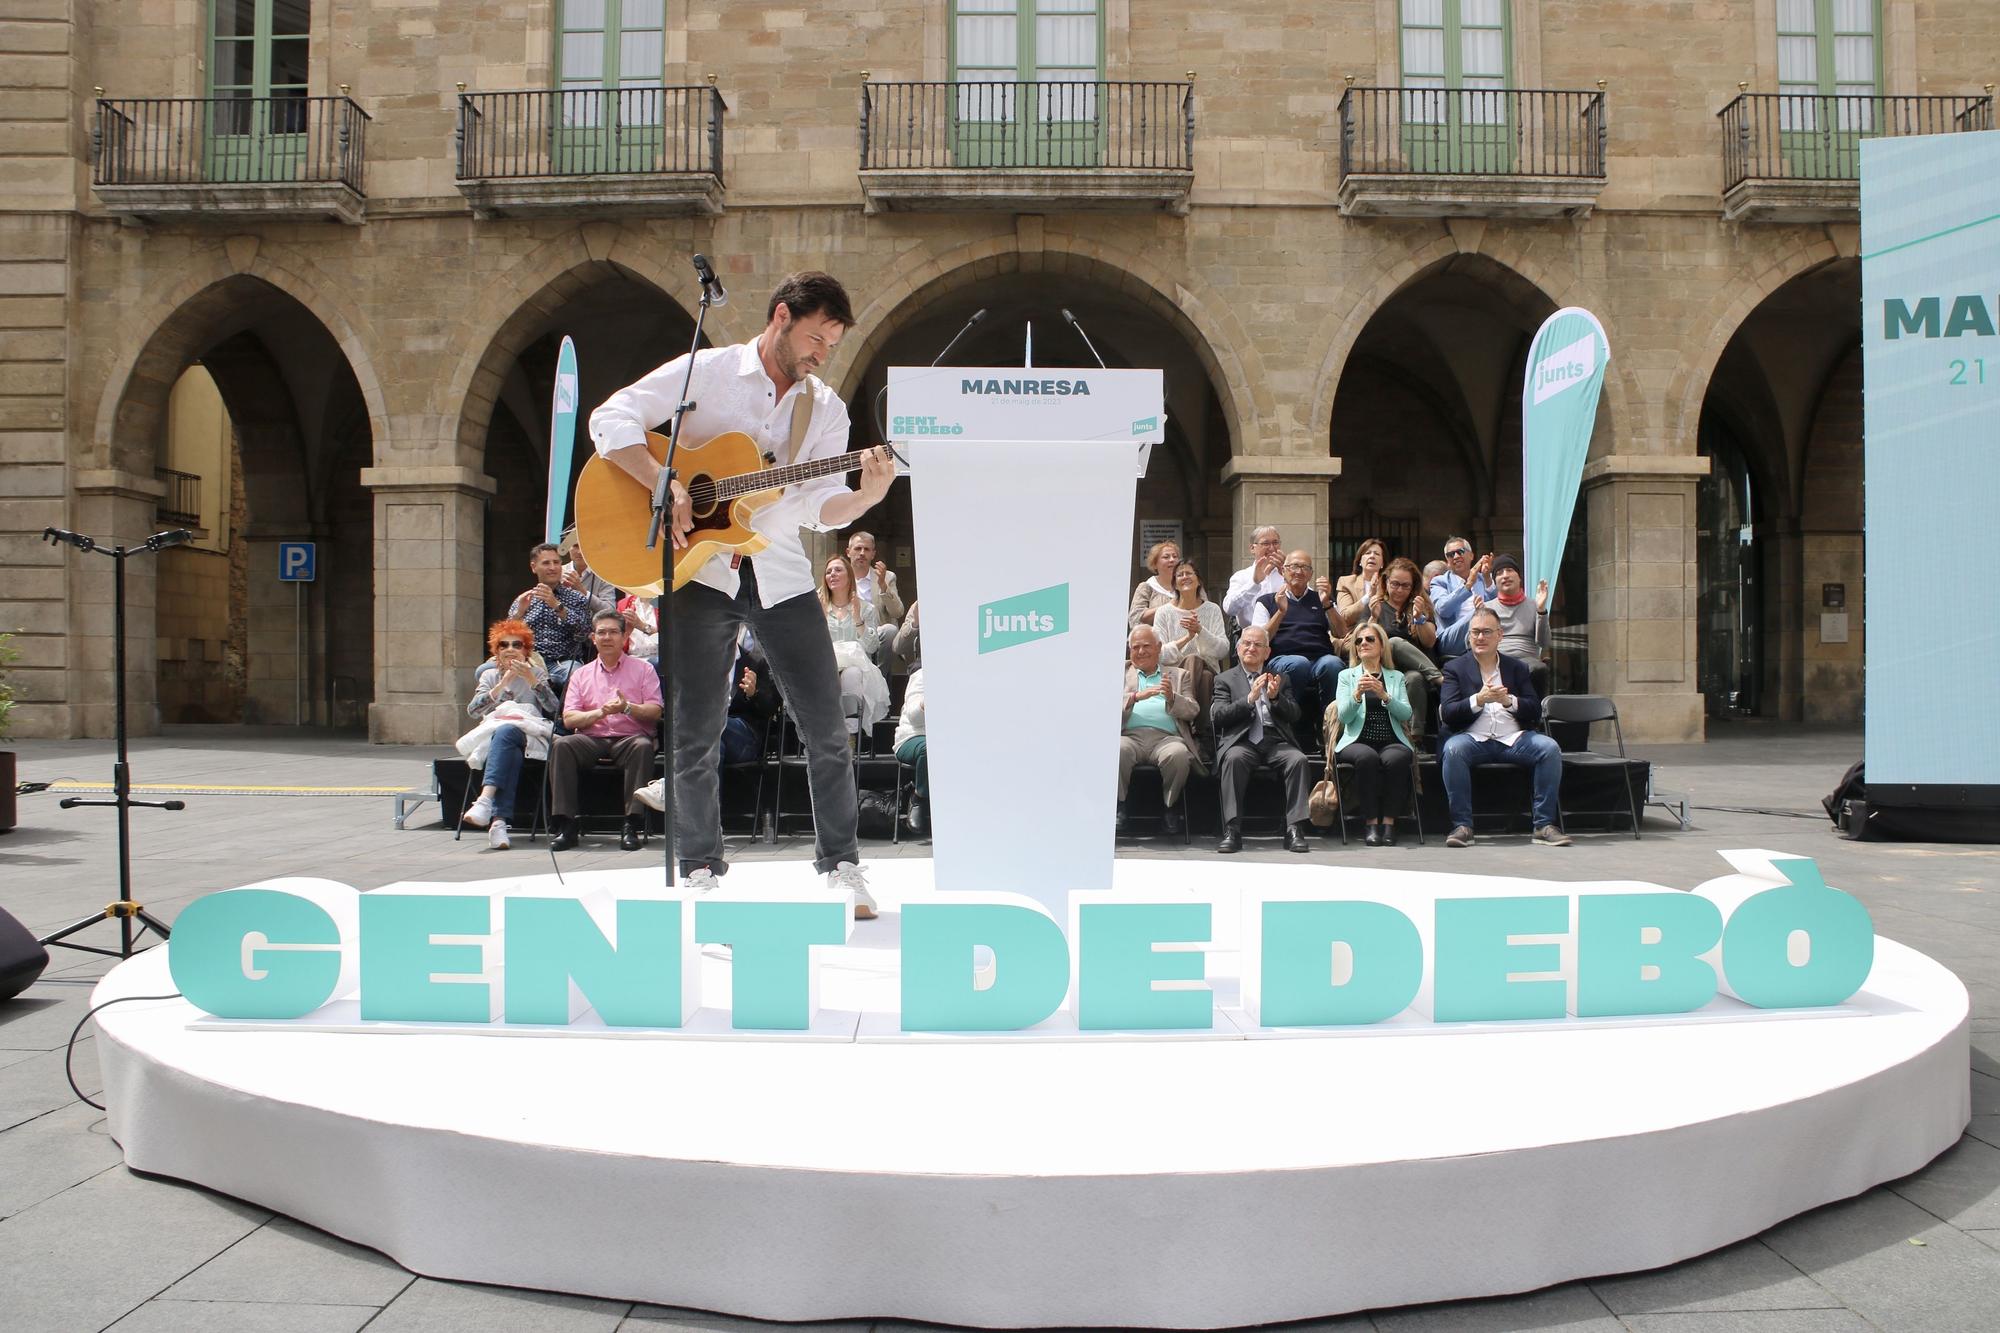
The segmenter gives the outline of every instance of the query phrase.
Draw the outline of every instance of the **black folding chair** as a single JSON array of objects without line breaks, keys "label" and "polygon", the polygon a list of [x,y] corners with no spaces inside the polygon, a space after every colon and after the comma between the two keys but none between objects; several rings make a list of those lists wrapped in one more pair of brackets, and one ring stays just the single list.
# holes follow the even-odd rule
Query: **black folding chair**
[{"label": "black folding chair", "polygon": [[[1616,768],[1619,787],[1625,798],[1623,813],[1628,815],[1635,840],[1641,837],[1638,805],[1633,793],[1618,712],[1614,701],[1603,695],[1551,695],[1543,701],[1543,728],[1562,746],[1565,769]],[[1616,756],[1595,752],[1589,748],[1590,725],[1604,721],[1612,723],[1618,751]],[[1573,812],[1610,816],[1621,812],[1616,806],[1602,810]],[[1572,729],[1581,727],[1579,748],[1571,749],[1564,741],[1580,735]]]}]

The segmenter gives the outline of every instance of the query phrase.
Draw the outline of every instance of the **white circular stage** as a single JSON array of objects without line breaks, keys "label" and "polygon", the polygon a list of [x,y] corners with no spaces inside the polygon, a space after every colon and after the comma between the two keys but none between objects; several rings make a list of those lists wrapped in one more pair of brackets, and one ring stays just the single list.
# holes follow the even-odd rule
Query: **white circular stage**
[{"label": "white circular stage", "polygon": [[[895,1030],[898,899],[929,888],[929,862],[893,861],[870,870],[885,912],[823,958],[820,1021],[809,1034],[760,1038],[692,1022],[684,1033],[222,1029],[181,1000],[120,1004],[98,1016],[110,1127],[132,1167],[200,1183],[380,1250],[416,1273],[791,1320],[892,1316],[979,1326],[1226,1326],[1525,1290],[1580,1277],[1652,1268],[1705,1252],[1922,1166],[1957,1139],[1968,1118],[1968,996],[1956,977],[1921,954],[1880,939],[1866,988],[1834,1011],[1773,1013],[1722,1001],[1694,1017],[1440,1026],[1414,1014],[1361,1030],[1262,1030],[1234,1020],[1233,899],[1252,882],[1327,886],[1327,868],[1202,861],[1119,863],[1120,884],[1185,885],[1222,905],[1208,969],[1219,1007],[1213,1033],[1136,1035],[1040,1030],[997,1038],[905,1037]],[[1340,875],[1340,886],[1394,899],[1591,887],[1367,870]],[[172,992],[162,950],[116,967],[95,998]],[[806,865],[758,862],[733,868],[727,891],[798,886]],[[646,882],[657,870],[569,878],[569,889]],[[711,949],[704,993],[727,996],[726,957]],[[550,877],[449,888],[552,892]]]}]

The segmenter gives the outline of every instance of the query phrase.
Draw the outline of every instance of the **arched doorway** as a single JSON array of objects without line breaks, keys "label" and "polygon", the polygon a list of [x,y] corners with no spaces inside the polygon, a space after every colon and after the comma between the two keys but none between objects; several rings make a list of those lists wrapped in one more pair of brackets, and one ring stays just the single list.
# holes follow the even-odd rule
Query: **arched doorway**
[{"label": "arched doorway", "polygon": [[561,340],[567,334],[576,344],[579,379],[579,413],[570,487],[593,452],[587,427],[589,413],[612,393],[687,350],[695,327],[692,316],[652,284],[611,262],[591,262],[562,275],[524,305],[497,333],[481,365],[502,382],[485,429],[484,469],[496,482],[485,524],[484,620],[496,619],[529,583],[527,550],[542,539],[555,371]]},{"label": "arched doorway", "polygon": [[[333,335],[301,301],[255,276],[237,275],[210,285],[181,306],[149,337],[120,396],[111,433],[113,456],[122,466],[163,481],[160,525],[191,527],[196,543],[160,553],[154,603],[158,717],[164,723],[244,723],[362,727],[373,692],[373,504],[359,477],[373,457],[370,418],[356,374]],[[280,579],[279,546],[288,542],[312,542],[316,553],[314,582],[288,585]]]},{"label": "arched doorway", "polygon": [[[845,382],[856,449],[883,440],[878,404],[890,365],[929,365],[978,310],[986,317],[950,351],[950,365],[1023,366],[1032,325],[1032,355],[1036,366],[1095,366],[1084,336],[1063,317],[1067,309],[1110,368],[1161,368],[1167,403],[1166,443],[1154,449],[1137,493],[1131,572],[1134,583],[1143,575],[1141,534],[1176,534],[1184,552],[1196,561],[1212,597],[1219,599],[1238,551],[1220,472],[1232,453],[1232,410],[1219,387],[1208,348],[1192,324],[1157,293],[1122,271],[1071,255],[1061,273],[1024,265],[1011,253],[952,271],[909,296],[878,328],[861,330],[867,341]],[[908,603],[916,594],[909,488],[899,485],[862,524],[877,536],[878,552],[896,568]],[[996,534],[996,559],[1015,535],[999,529]]]},{"label": "arched doorway", "polygon": [[[1438,558],[1448,536],[1465,536],[1479,552],[1522,554],[1521,389],[1529,343],[1556,304],[1532,282],[1488,257],[1460,254],[1433,266],[1404,285],[1368,319],[1343,366],[1333,405],[1330,450],[1341,459],[1341,473],[1330,489],[1330,562],[1336,575],[1348,573],[1360,543],[1374,536],[1421,567]],[[1551,605],[1556,688],[1568,691],[1588,690],[1588,567],[1586,505],[1578,501]],[[1609,436],[1600,411],[1598,435]]]},{"label": "arched doorway", "polygon": [[1698,660],[1709,716],[1764,716],[1813,721],[1859,721],[1861,715],[1862,543],[1862,431],[1859,262],[1840,259],[1795,277],[1764,298],[1727,343],[1708,384],[1699,424],[1699,447],[1712,463],[1699,494],[1700,523]]}]

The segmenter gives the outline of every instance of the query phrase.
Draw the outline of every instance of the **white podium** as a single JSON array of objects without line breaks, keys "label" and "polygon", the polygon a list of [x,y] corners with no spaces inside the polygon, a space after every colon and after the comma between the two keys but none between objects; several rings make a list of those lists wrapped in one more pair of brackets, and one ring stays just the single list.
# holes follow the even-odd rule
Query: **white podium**
[{"label": "white podium", "polygon": [[1147,447],[1164,439],[1162,372],[1155,370],[892,367],[889,372],[889,437],[909,458],[923,610],[920,614],[936,886],[946,890],[1008,891],[1033,897],[1065,923],[1070,891],[1107,889],[1112,879],[1116,770],[1136,485]]}]

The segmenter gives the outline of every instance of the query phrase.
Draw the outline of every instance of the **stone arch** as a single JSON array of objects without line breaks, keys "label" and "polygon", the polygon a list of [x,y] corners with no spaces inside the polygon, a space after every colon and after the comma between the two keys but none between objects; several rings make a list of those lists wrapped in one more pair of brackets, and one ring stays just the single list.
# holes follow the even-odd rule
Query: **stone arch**
[{"label": "stone arch", "polygon": [[1277,451],[1252,448],[1268,434],[1275,442],[1278,430],[1260,431],[1259,422],[1274,422],[1278,414],[1273,396],[1249,338],[1238,323],[1195,275],[1169,275],[1138,256],[1065,233],[1047,232],[1039,247],[1023,246],[1015,234],[973,242],[937,256],[914,250],[878,278],[874,295],[857,316],[860,332],[850,355],[843,355],[832,387],[845,396],[901,326],[942,295],[1002,273],[1073,272],[1131,296],[1169,322],[1181,334],[1202,365],[1224,406],[1234,454]]},{"label": "stone arch", "polygon": [[235,237],[212,248],[177,278],[145,296],[126,324],[147,331],[126,344],[111,363],[90,435],[90,460],[97,467],[113,464],[123,456],[135,471],[150,472],[157,433],[174,381],[217,330],[226,327],[247,296],[258,296],[258,283],[291,298],[324,328],[341,350],[361,392],[371,434],[379,450],[387,439],[389,415],[370,351],[375,337],[364,316],[340,288],[303,258],[267,248],[256,237]]},{"label": "stone arch", "polygon": [[[1604,318],[1603,304],[1572,274],[1543,265],[1521,246],[1502,246],[1491,252],[1480,248],[1485,236],[1449,231],[1406,255],[1385,271],[1345,310],[1327,315],[1315,332],[1313,345],[1321,349],[1313,362],[1319,367],[1308,426],[1314,438],[1330,437],[1335,397],[1353,350],[1370,321],[1402,291],[1459,259],[1473,261],[1470,270],[1501,286],[1524,282],[1555,309],[1579,304]],[[1602,432],[1607,440],[1615,439],[1619,424],[1628,421],[1628,404],[1639,396],[1616,358],[1616,331],[1607,323],[1607,334],[1613,341],[1612,369],[1605,378],[1602,401],[1608,424]]]},{"label": "stone arch", "polygon": [[1843,257],[1831,238],[1821,237],[1796,236],[1759,268],[1743,272],[1737,279],[1719,284],[1719,295],[1691,326],[1707,330],[1696,350],[1682,361],[1661,400],[1666,419],[1660,423],[1665,440],[1688,439],[1692,444],[1692,432],[1698,429],[1702,406],[1715,371],[1730,342],[1758,307],[1787,282]]},{"label": "stone arch", "polygon": [[[594,285],[620,277],[653,287],[669,301],[677,280],[658,260],[674,246],[646,239],[611,223],[588,223],[553,238],[511,267],[486,293],[464,324],[452,375],[437,388],[431,411],[434,419],[452,422],[450,441],[458,465],[477,468],[483,461],[485,437],[507,373],[538,325],[572,297]],[[728,308],[710,311],[704,326],[705,342],[712,346],[740,340],[734,334],[743,317]]]}]

